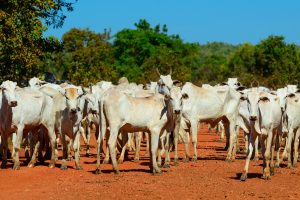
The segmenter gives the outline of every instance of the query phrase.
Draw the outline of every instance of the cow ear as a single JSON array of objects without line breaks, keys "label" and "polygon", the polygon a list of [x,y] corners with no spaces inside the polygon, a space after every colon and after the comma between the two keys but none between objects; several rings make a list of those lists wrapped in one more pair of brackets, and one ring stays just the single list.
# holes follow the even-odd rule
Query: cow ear
[{"label": "cow ear", "polygon": [[243,86],[238,86],[240,87],[236,88],[236,91],[241,91],[247,88]]},{"label": "cow ear", "polygon": [[271,100],[267,97],[262,97],[261,96],[260,101],[266,102]]},{"label": "cow ear", "polygon": [[182,82],[178,80],[174,80],[173,83],[173,85],[180,87],[182,86]]},{"label": "cow ear", "polygon": [[296,96],[294,93],[291,93],[286,96],[287,97],[292,98]]},{"label": "cow ear", "polygon": [[247,98],[243,96],[242,97],[241,95],[240,100],[244,101],[248,99]]},{"label": "cow ear", "polygon": [[182,98],[184,99],[188,99],[189,98],[188,94],[184,93],[183,95],[182,93]]},{"label": "cow ear", "polygon": [[219,85],[223,86],[228,85],[226,82],[223,82]]},{"label": "cow ear", "polygon": [[170,96],[165,94],[164,97],[164,98],[166,101],[170,99]]}]

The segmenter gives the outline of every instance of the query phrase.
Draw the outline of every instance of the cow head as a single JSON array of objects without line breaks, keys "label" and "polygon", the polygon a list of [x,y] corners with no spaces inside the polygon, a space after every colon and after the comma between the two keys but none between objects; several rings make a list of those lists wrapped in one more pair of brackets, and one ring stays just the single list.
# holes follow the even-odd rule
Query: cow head
[{"label": "cow head", "polygon": [[171,77],[172,71],[171,69],[170,72],[168,75],[161,75],[158,70],[159,69],[156,69],[158,74],[160,78],[157,83],[157,88],[159,93],[166,95],[169,95],[170,97],[170,92],[171,88],[173,85],[177,86],[181,86],[181,82],[177,80],[175,80],[173,81]]},{"label": "cow head", "polygon": [[260,97],[259,92],[253,91],[251,91],[247,93],[247,95],[246,99],[248,104],[248,108],[250,115],[250,120],[252,121],[256,121],[258,116],[258,103],[260,99]]},{"label": "cow head", "polygon": [[29,86],[32,88],[37,88],[41,86],[42,84],[46,83],[46,82],[39,79],[39,78],[34,77],[30,79],[29,82]]},{"label": "cow head", "polygon": [[87,103],[87,111],[88,113],[97,114],[99,109],[99,106],[98,101],[95,94],[94,94],[88,93],[90,94],[85,95],[85,99]]},{"label": "cow head", "polygon": [[11,107],[15,107],[17,106],[17,102],[16,98],[15,91],[17,84],[18,83],[14,82],[8,80],[4,82],[3,82],[0,87],[2,90],[4,97],[7,101],[9,106]]},{"label": "cow head", "polygon": [[181,90],[180,88],[176,86],[172,86],[170,90],[170,95],[165,95],[165,99],[166,97],[170,102],[172,106],[173,113],[176,114],[180,114],[180,113],[182,109],[182,99]]},{"label": "cow head", "polygon": [[81,111],[80,100],[80,99],[84,94],[83,90],[81,88],[75,87],[71,87],[67,88],[64,88],[64,92],[65,91],[63,95],[65,96],[66,100],[66,104],[69,111],[71,115],[74,115]]}]

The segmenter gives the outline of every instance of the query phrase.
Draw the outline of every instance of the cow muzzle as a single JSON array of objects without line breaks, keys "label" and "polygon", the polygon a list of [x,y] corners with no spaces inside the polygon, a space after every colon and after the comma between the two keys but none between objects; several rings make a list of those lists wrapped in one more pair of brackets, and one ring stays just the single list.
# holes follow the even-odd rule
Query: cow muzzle
[{"label": "cow muzzle", "polygon": [[257,119],[257,117],[255,116],[250,116],[250,120],[252,121],[256,121]]},{"label": "cow muzzle", "polygon": [[11,101],[10,104],[11,107],[16,107],[18,105],[17,101]]},{"label": "cow muzzle", "polygon": [[180,114],[180,110],[175,110],[174,113],[176,114]]},{"label": "cow muzzle", "polygon": [[77,112],[76,108],[72,108],[71,110],[70,108],[70,113],[72,114],[76,114],[76,110]]}]

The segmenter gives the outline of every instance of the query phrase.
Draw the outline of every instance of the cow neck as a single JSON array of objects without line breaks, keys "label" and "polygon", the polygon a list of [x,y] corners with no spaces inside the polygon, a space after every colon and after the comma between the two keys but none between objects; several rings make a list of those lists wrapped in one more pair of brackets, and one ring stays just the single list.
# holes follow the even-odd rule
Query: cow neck
[{"label": "cow neck", "polygon": [[12,107],[9,106],[8,101],[2,93],[1,111],[2,114],[3,112],[4,116],[11,116],[12,111]]}]

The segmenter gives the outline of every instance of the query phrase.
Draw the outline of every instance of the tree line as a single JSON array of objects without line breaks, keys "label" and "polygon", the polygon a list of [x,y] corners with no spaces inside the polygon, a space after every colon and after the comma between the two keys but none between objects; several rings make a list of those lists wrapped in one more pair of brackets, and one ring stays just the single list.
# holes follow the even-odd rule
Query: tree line
[{"label": "tree line", "polygon": [[167,25],[159,25],[152,26],[144,18],[138,21],[133,29],[126,28],[111,36],[110,30],[105,30],[101,33],[97,33],[89,29],[80,29],[74,28],[66,32],[62,37],[61,41],[54,37],[43,38],[43,33],[47,26],[60,27],[63,23],[65,10],[73,11],[73,3],[61,0],[41,0],[31,1],[27,0],[21,1],[10,0],[0,4],[0,63],[1,81],[9,79],[17,81],[26,80],[34,76],[42,77],[44,72],[51,72],[59,79],[64,79],[76,84],[87,85],[95,83],[101,80],[116,82],[120,77],[125,76],[132,82],[143,83],[157,80],[156,67],[162,74],[167,74],[171,69],[173,78],[184,82],[191,81],[198,85],[205,83],[215,84],[226,81],[228,77],[238,77],[243,84],[249,86],[254,82],[272,88],[281,87],[287,84],[297,84],[300,77],[300,70],[299,47],[295,44],[287,44],[283,36],[270,36],[255,45],[248,43],[233,45],[220,42],[212,42],[204,44],[184,42],[179,35],[169,34]]}]

